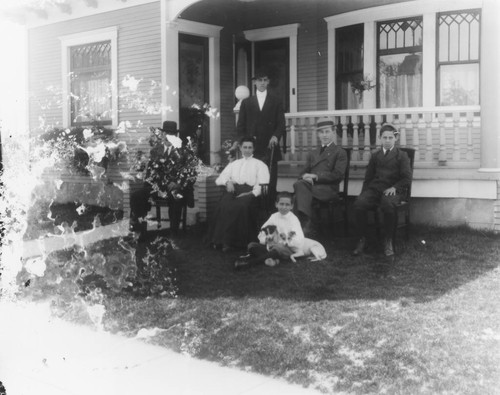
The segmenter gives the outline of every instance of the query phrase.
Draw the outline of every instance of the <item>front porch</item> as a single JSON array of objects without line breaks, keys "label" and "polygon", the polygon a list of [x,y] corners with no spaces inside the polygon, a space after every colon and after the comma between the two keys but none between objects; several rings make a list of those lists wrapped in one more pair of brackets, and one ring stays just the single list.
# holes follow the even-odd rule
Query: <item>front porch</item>
[{"label": "front porch", "polygon": [[466,224],[473,227],[500,230],[500,208],[498,174],[482,171],[481,166],[481,110],[479,106],[465,106],[463,107],[449,107],[390,109],[377,109],[305,112],[287,114],[287,133],[285,158],[279,165],[279,174],[278,189],[293,191],[293,184],[299,173],[307,153],[316,146],[315,124],[320,117],[328,116],[332,119],[337,129],[336,144],[353,148],[349,186],[349,195],[354,198],[360,193],[366,167],[372,150],[379,146],[378,131],[384,122],[390,122],[397,126],[401,133],[398,145],[416,149],[412,195],[415,222],[448,225]]}]

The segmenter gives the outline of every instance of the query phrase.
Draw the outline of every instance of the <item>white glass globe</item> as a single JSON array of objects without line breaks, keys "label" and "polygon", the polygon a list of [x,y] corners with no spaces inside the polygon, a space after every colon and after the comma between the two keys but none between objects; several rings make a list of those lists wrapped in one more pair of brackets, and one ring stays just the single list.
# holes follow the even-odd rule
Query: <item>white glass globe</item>
[{"label": "white glass globe", "polygon": [[250,92],[247,86],[243,85],[239,85],[235,90],[235,96],[238,100],[242,100],[250,96]]}]

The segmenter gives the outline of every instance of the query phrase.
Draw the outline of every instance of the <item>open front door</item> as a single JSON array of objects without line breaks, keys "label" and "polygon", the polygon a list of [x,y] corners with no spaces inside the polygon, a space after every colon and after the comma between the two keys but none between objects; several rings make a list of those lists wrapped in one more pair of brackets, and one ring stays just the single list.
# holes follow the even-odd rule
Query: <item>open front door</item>
[{"label": "open front door", "polygon": [[289,38],[281,38],[270,40],[258,41],[254,43],[254,70],[263,67],[268,70],[269,74],[270,82],[268,89],[274,95],[282,98],[284,110],[290,112],[290,99],[289,95],[290,87],[290,83]]}]

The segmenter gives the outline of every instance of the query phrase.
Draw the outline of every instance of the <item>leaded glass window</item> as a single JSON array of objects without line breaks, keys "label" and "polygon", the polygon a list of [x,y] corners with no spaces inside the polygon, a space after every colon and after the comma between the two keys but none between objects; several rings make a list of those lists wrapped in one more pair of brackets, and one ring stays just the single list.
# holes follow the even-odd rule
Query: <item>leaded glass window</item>
[{"label": "leaded glass window", "polygon": [[111,82],[111,41],[102,41],[93,43],[75,46],[70,48],[71,93],[71,125],[83,125],[91,123],[97,123],[103,125],[111,124],[112,105],[110,84]]},{"label": "leaded glass window", "polygon": [[465,10],[460,11],[441,13],[437,15],[438,33],[438,79],[439,83],[438,96],[438,103],[443,106],[460,105],[479,105],[479,75],[480,45],[480,10]]},{"label": "leaded glass window", "polygon": [[423,22],[421,17],[415,17],[397,20],[378,22],[378,49],[377,53],[378,77],[377,105],[381,108],[408,107],[422,106],[422,54]]}]

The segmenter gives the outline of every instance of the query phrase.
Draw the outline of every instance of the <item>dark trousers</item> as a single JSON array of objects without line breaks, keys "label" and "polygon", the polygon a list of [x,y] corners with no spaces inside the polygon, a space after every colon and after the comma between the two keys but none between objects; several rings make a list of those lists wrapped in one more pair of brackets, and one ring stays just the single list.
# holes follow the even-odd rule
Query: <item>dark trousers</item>
[{"label": "dark trousers", "polygon": [[281,258],[279,252],[274,250],[268,251],[266,246],[257,242],[250,242],[247,248],[248,252],[252,257],[248,260],[248,265],[257,265],[264,264],[265,260],[269,258],[277,259]]},{"label": "dark trousers", "polygon": [[[270,154],[270,150],[264,155],[255,155],[255,158],[261,160],[268,166],[270,173],[270,177],[268,195],[268,203],[269,207],[274,207],[275,200],[277,191],[278,169],[278,162],[274,159],[271,162]],[[279,150],[279,147],[276,147],[275,150]],[[273,156],[274,157],[274,153]]]},{"label": "dark trousers", "polygon": [[268,201],[269,207],[274,207],[277,191],[278,168],[278,162],[273,162],[271,166],[267,165],[270,167],[270,177],[269,188]]},{"label": "dark trousers", "polygon": [[402,196],[397,194],[392,196],[386,196],[381,192],[368,189],[361,193],[356,200],[353,207],[354,209],[356,228],[360,237],[367,237],[367,212],[376,208],[379,206],[383,214],[383,228],[385,237],[391,237],[395,220],[395,205],[401,202]]},{"label": "dark trousers", "polygon": [[[151,209],[151,204],[150,199],[153,199],[157,197],[157,193],[152,193],[152,189],[149,184],[145,183],[141,189],[135,191],[131,194],[130,201],[131,212],[130,219],[133,230],[142,230],[139,221],[145,217]],[[167,201],[170,224],[170,228],[173,232],[179,230],[184,202],[186,198],[179,199],[175,199],[169,194]]]}]

